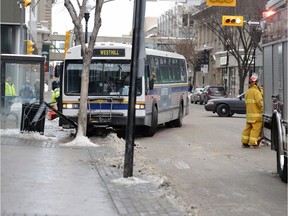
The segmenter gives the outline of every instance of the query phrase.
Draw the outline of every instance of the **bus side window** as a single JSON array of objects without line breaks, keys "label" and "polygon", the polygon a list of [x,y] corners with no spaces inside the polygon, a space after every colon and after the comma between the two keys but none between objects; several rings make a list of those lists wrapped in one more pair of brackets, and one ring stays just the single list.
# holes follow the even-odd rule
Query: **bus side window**
[{"label": "bus side window", "polygon": [[146,64],[145,69],[145,84],[146,88],[145,90],[145,94],[148,94],[150,90],[152,90],[154,86],[154,80],[153,75],[148,64],[147,66]]}]

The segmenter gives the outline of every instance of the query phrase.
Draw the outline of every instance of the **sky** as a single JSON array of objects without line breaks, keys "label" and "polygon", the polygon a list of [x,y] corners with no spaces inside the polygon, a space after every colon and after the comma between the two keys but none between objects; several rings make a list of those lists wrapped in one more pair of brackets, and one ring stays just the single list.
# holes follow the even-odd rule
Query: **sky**
[{"label": "sky", "polygon": [[[128,35],[132,28],[133,6],[134,0],[116,0],[114,1],[108,2],[103,5],[101,16],[102,20],[102,25],[99,31],[98,36],[117,36]],[[52,9],[52,32],[58,32],[58,34],[65,34],[65,32],[73,29],[73,24],[71,20],[70,16],[67,10],[64,6],[64,0],[57,0]],[[175,1],[171,1],[146,2],[146,10],[145,17],[158,17],[166,11],[171,8],[175,5]],[[90,15],[88,23],[88,31],[92,31],[93,27],[94,13],[94,9]],[[83,26],[85,30],[85,23],[83,18]]]}]

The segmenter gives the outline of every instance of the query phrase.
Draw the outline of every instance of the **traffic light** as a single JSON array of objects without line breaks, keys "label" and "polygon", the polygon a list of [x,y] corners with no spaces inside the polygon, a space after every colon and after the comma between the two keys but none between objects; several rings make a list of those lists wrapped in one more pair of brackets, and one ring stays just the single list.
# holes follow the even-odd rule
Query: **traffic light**
[{"label": "traffic light", "polygon": [[243,16],[235,16],[225,15],[223,16],[222,17],[222,25],[225,26],[243,26],[243,22],[244,20]]},{"label": "traffic light", "polygon": [[30,40],[27,40],[27,54],[29,55],[33,54],[33,53],[35,49],[34,50],[33,45],[35,45],[35,43]]},{"label": "traffic light", "polygon": [[236,0],[206,0],[206,5],[209,6],[224,6],[235,7],[236,5]]},{"label": "traffic light", "polygon": [[203,62],[203,64],[209,64],[209,50],[205,49],[204,48]]},{"label": "traffic light", "polygon": [[32,2],[32,0],[25,0],[23,1],[24,7],[28,7]]},{"label": "traffic light", "polygon": [[69,44],[71,35],[71,31],[66,31],[65,42],[65,48],[64,52],[66,55],[66,53],[69,48]]}]

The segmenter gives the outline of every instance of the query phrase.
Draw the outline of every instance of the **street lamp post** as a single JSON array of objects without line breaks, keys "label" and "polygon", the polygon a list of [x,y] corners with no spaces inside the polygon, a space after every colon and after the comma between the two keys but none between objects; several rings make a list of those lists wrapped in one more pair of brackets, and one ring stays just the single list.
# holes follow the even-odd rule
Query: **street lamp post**
[{"label": "street lamp post", "polygon": [[88,22],[90,15],[90,14],[87,10],[84,14],[85,22],[85,43],[88,43]]},{"label": "street lamp post", "polygon": [[90,15],[90,14],[87,10],[84,14],[85,22],[85,43],[88,43],[88,22]]},{"label": "street lamp post", "polygon": [[[85,25],[85,43],[88,43],[88,22],[90,15],[90,11],[94,9],[95,9],[96,6],[90,7],[92,6],[88,7],[87,7],[84,13]],[[103,4],[106,3],[113,1],[115,0],[104,0]]]},{"label": "street lamp post", "polygon": [[226,41],[226,67],[224,79],[224,83],[225,93],[227,90],[227,80],[228,74],[229,58],[229,47],[230,41],[228,38]]}]

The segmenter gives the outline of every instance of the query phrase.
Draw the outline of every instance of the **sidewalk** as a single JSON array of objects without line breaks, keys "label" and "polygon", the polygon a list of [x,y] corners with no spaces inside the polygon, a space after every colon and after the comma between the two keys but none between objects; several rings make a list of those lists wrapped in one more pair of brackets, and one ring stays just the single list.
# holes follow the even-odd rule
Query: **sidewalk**
[{"label": "sidewalk", "polygon": [[[14,215],[21,216],[64,215],[73,216],[80,215],[91,216],[98,215],[102,216],[125,215],[186,215],[183,209],[178,206],[166,196],[161,184],[156,177],[143,175],[138,170],[134,170],[134,178],[123,179],[123,168],[113,163],[115,159],[119,160],[116,149],[104,144],[100,144],[99,147],[91,148],[85,147],[71,148],[60,145],[72,139],[63,131],[58,132],[63,134],[54,138],[43,140],[38,140],[26,139],[19,137],[1,137],[1,162],[2,166],[1,175],[1,208],[2,216]],[[111,158],[112,163],[108,163]],[[50,135],[53,136],[53,130]],[[124,160],[124,156],[120,160]]]}]

